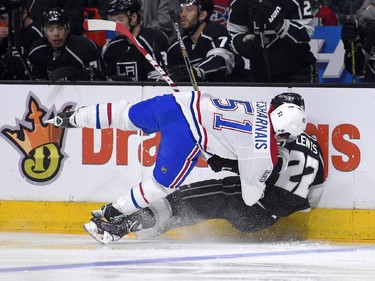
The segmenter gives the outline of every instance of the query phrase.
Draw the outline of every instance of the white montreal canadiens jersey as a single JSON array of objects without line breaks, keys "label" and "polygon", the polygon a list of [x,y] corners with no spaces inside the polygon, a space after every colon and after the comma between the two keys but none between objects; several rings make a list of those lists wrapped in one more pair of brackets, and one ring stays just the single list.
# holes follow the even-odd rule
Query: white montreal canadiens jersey
[{"label": "white montreal canadiens jersey", "polygon": [[190,126],[192,132],[199,145],[204,156],[207,158],[214,154],[224,158],[238,160],[242,187],[242,191],[245,202],[249,205],[253,205],[261,198],[265,186],[264,182],[270,174],[277,159],[277,146],[276,141],[273,135],[268,113],[269,109],[269,103],[262,101],[256,102],[219,98],[215,98],[205,93],[193,91],[189,92],[179,92],[174,94],[175,99],[180,106]]}]

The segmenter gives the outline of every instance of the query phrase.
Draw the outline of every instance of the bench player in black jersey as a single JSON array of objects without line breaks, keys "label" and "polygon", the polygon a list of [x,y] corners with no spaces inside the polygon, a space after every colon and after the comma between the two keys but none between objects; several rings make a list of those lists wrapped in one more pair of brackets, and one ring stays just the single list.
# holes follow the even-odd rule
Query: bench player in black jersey
[{"label": "bench player in black jersey", "polygon": [[[39,28],[34,24],[33,20],[30,16],[26,4],[26,0],[8,0],[0,3],[0,80],[27,80],[31,79],[28,64],[27,58],[31,44],[36,40],[43,37],[43,35]],[[12,22],[8,21],[12,18]]]},{"label": "bench player in black jersey", "polygon": [[[160,75],[147,60],[130,41],[123,34],[118,34],[104,47],[102,55],[106,68],[106,74],[115,80],[143,81],[148,80],[157,80],[162,79]],[[141,4],[136,0],[114,0],[109,3],[107,10],[108,19],[123,24],[155,60],[160,66],[165,66],[166,62],[166,55],[169,45],[168,37],[160,30],[152,28],[145,28],[141,27]]]},{"label": "bench player in black jersey", "polygon": [[[355,76],[364,76],[362,81],[366,83],[371,82],[375,82],[375,3],[370,1],[364,1],[360,9],[355,14],[357,19],[353,20],[348,20],[343,24],[341,36],[345,51],[344,60],[344,64],[347,71],[351,73],[355,83]],[[352,57],[354,52],[354,58]]]},{"label": "bench player in black jersey", "polygon": [[79,81],[83,81],[100,80],[104,78],[101,72],[101,61],[99,49],[95,43],[86,37],[74,35],[70,35],[70,27],[68,18],[64,10],[59,8],[53,8],[46,11],[43,15],[42,22],[42,26],[44,37],[37,40],[32,44],[28,58],[30,62],[32,74],[35,79],[39,80],[62,81],[60,80]]},{"label": "bench player in black jersey", "polygon": [[[214,5],[212,0],[183,0],[180,9],[181,18],[180,22],[183,33],[182,38],[188,54],[197,81],[223,81],[223,78],[230,75],[235,65],[235,56],[230,47],[230,37],[225,27],[218,23],[210,22],[210,17],[214,9]],[[170,47],[167,53],[169,73],[172,80],[177,82],[186,81],[190,81],[189,76],[180,47],[179,42],[175,41]]]},{"label": "bench player in black jersey", "polygon": [[316,59],[310,49],[309,43],[311,39],[314,29],[311,5],[308,0],[265,0],[261,1],[255,0],[234,0],[231,4],[227,28],[233,37],[232,45],[235,52],[250,60],[250,70],[253,76],[254,82],[272,82],[287,83],[291,82],[300,83],[317,83]]},{"label": "bench player in black jersey", "polygon": [[[128,216],[122,214],[110,204],[104,206],[99,210],[93,211],[94,221],[100,231],[110,233],[114,242],[130,232],[138,232],[142,236],[155,236],[177,227],[192,225],[210,219],[225,219],[230,222],[235,229],[246,232],[254,232],[271,226],[277,222],[281,217],[285,217],[297,211],[309,211],[311,207],[316,207],[323,191],[324,173],[324,164],[321,150],[316,140],[304,133],[291,142],[279,144],[279,148],[286,156],[288,168],[280,173],[278,166],[267,180],[264,196],[253,206],[246,205],[242,197],[240,180],[239,176],[228,177],[220,180],[207,180],[183,186],[175,192],[143,209]],[[238,167],[236,161],[215,157],[209,164],[214,171],[229,170],[238,173]],[[285,102],[294,103],[304,108],[304,99],[296,93],[282,93],[274,98],[271,102],[275,107]]]}]

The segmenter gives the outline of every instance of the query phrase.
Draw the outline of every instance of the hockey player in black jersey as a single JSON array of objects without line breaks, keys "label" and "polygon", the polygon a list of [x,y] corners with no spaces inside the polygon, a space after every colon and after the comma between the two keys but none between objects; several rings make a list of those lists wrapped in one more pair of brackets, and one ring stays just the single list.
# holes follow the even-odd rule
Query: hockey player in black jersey
[{"label": "hockey player in black jersey", "polygon": [[364,76],[363,82],[375,82],[375,10],[374,1],[365,1],[360,9],[356,13],[356,20],[347,20],[343,25],[341,37],[345,51],[344,61],[345,67],[353,76]]},{"label": "hockey player in black jersey", "polygon": [[[181,27],[183,31],[182,39],[187,51],[190,62],[193,67],[193,72],[197,81],[221,81],[226,77],[230,75],[235,65],[235,56],[230,47],[230,38],[226,28],[218,23],[210,22],[209,19],[214,9],[214,5],[212,0],[183,0],[181,6]],[[184,59],[181,51],[179,41],[174,41],[169,49],[167,54],[169,71],[170,76],[173,81],[189,81],[189,74],[185,65]]]},{"label": "hockey player in black jersey", "polygon": [[309,44],[314,30],[313,19],[310,2],[306,0],[265,0],[261,1],[255,0],[234,0],[231,4],[227,28],[229,32],[233,35],[232,44],[234,51],[244,57],[250,59],[250,69],[256,82],[281,82],[312,83],[317,82],[316,67],[316,59],[310,50]]},{"label": "hockey player in black jersey", "polygon": [[32,78],[29,71],[29,66],[27,58],[31,44],[36,40],[43,37],[42,32],[35,25],[29,14],[26,3],[26,0],[7,0],[0,3],[0,21],[4,23],[3,26],[7,24],[7,34],[5,37],[0,35],[0,79],[5,80],[28,80]]},{"label": "hockey player in black jersey", "polygon": [[[106,68],[105,73],[114,80],[144,81],[147,80],[158,80],[162,77],[152,66],[148,61],[124,35],[119,34],[112,39],[103,49],[102,55]],[[136,0],[114,0],[109,3],[107,10],[108,19],[123,24],[149,53],[159,65],[164,66],[166,63],[166,55],[169,45],[168,37],[160,30],[152,28],[145,28],[141,27],[141,4]]]},{"label": "hockey player in black jersey", "polygon": [[[138,232],[141,237],[158,235],[173,228],[195,224],[210,219],[224,219],[230,222],[235,229],[246,232],[254,232],[269,227],[277,222],[281,217],[285,217],[297,211],[308,211],[318,203],[322,193],[322,185],[325,180],[324,171],[324,164],[320,147],[315,139],[304,133],[294,141],[280,144],[279,149],[284,156],[288,165],[287,169],[279,173],[281,167],[276,167],[266,182],[266,187],[264,195],[255,205],[251,206],[246,205],[242,197],[240,180],[238,176],[229,177],[219,180],[207,180],[183,186],[175,192],[143,209],[126,217],[110,204],[104,206],[99,210],[91,212],[94,217],[90,223],[86,224],[86,228],[106,237],[104,241],[116,241],[130,232]],[[208,162],[214,171],[229,170],[238,174],[238,167],[236,161],[213,156]],[[282,93],[274,98],[271,102],[275,107],[284,103],[295,103],[304,109],[304,99],[296,93]]]},{"label": "hockey player in black jersey", "polygon": [[70,29],[68,19],[64,11],[59,8],[55,8],[47,10],[43,15],[42,26],[44,37],[34,42],[30,49],[29,58],[32,74],[36,80],[44,80],[59,81],[63,80],[80,81],[100,80],[104,77],[101,73],[101,61],[99,49],[95,43],[86,37],[73,35],[69,34]]}]

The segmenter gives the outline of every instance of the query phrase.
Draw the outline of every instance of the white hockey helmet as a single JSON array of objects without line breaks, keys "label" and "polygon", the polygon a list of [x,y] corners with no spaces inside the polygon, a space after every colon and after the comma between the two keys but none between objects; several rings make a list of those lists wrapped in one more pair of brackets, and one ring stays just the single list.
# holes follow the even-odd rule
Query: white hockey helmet
[{"label": "white hockey helmet", "polygon": [[280,140],[294,141],[299,135],[305,131],[307,123],[306,115],[304,111],[300,106],[290,103],[284,103],[276,108],[275,110],[271,112],[270,117],[275,133],[275,137]]}]

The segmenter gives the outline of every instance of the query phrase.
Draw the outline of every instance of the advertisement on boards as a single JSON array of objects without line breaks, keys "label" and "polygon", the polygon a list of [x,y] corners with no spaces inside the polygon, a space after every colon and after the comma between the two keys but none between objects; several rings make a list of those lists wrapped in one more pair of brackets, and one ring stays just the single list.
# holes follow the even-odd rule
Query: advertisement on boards
[{"label": "advertisement on boards", "polygon": [[[124,131],[116,129],[95,130],[91,129],[62,129],[43,122],[62,110],[100,103],[115,102],[125,99],[133,103],[158,95],[172,93],[170,87],[114,86],[22,85],[1,85],[2,93],[7,93],[7,105],[0,113],[2,122],[0,130],[0,152],[2,185],[0,187],[0,195],[3,200],[26,200],[92,202],[111,201],[122,195],[133,186],[151,175],[156,158],[160,134],[147,135],[137,131]],[[375,107],[375,94],[371,89],[319,88],[291,88],[305,98],[308,121],[307,132],[317,137],[325,159],[325,172],[328,177],[319,207],[324,208],[342,208],[375,209],[375,194],[372,189],[375,183],[375,177],[371,169],[375,164],[375,146],[371,145],[374,136],[369,120],[374,119],[372,111],[363,109]],[[277,94],[290,90],[280,87],[227,87],[201,87],[201,91],[207,92],[216,97],[222,98],[258,101],[268,101]],[[213,173],[205,161],[201,159],[184,183],[232,175],[228,172]],[[188,86],[180,90],[192,90]]]}]

